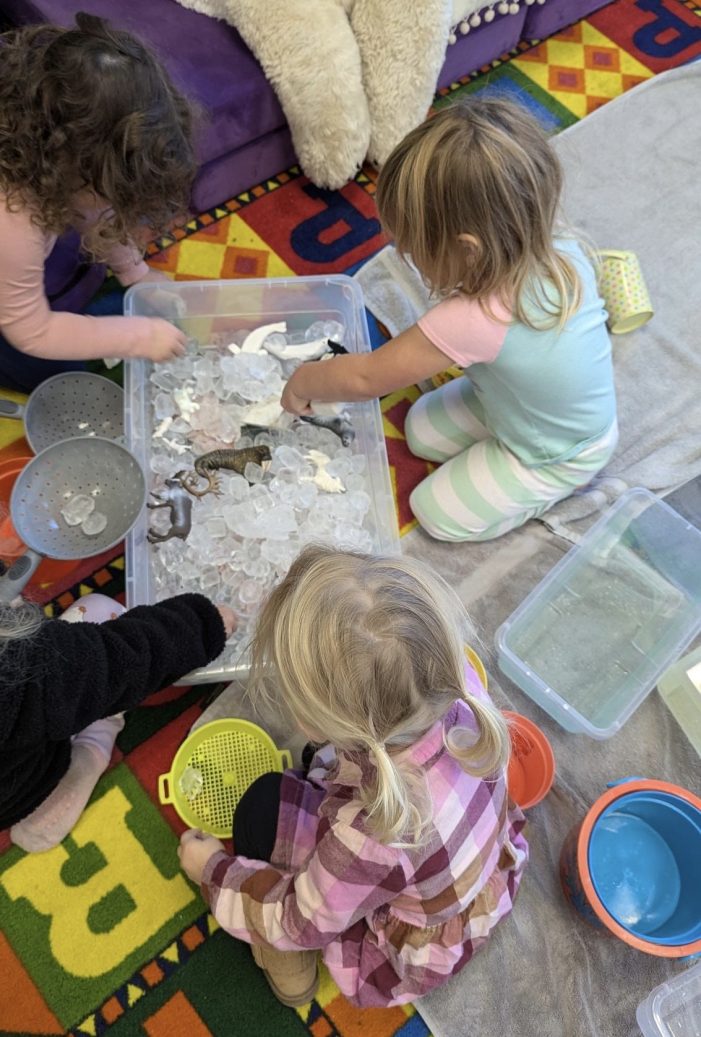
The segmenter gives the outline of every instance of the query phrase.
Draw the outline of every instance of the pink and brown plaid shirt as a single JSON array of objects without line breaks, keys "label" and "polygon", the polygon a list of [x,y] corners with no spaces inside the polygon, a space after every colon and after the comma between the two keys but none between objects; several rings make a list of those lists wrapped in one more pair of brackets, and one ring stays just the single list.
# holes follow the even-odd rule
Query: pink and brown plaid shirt
[{"label": "pink and brown plaid shirt", "polygon": [[[467,775],[444,747],[444,732],[457,725],[476,729],[472,712],[464,701],[456,701],[444,718],[404,752],[407,759],[423,770],[434,807],[426,841],[420,848],[402,849],[380,843],[367,832],[363,813],[352,801],[373,765],[367,757],[338,757],[329,745],[316,754],[306,780],[291,770],[283,776],[277,836],[271,864],[217,852],[206,865],[201,888],[217,921],[232,936],[253,943],[266,942],[281,950],[319,948],[337,985],[346,996],[360,1006],[389,1006],[414,1000],[438,986],[463,967],[488,938],[495,925],[511,910],[529,850],[521,831],[526,820],[508,798],[504,773],[490,781]],[[476,675],[468,671],[469,692],[480,697],[486,696]]]}]

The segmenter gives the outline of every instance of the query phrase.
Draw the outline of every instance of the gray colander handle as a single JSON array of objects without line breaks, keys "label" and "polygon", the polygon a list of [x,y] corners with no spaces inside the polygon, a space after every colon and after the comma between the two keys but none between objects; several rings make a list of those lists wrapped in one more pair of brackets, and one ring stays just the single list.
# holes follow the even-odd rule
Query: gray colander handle
[{"label": "gray colander handle", "polygon": [[43,557],[30,549],[27,549],[25,554],[13,561],[10,567],[0,578],[0,603],[9,604],[18,596],[32,577]]},{"label": "gray colander handle", "polygon": [[19,404],[16,402],[8,399],[0,398],[0,417],[7,418],[20,419],[24,416],[25,410],[24,405]]}]

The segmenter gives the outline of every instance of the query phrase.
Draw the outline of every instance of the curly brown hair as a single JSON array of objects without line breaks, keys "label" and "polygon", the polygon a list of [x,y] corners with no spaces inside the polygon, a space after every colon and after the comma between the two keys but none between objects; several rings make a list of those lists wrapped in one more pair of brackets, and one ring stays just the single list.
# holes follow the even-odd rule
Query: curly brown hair
[{"label": "curly brown hair", "polygon": [[103,19],[79,12],[74,29],[51,26],[26,27],[0,36],[0,187],[11,210],[29,209],[36,224],[47,231],[59,234],[72,225],[77,191],[91,189],[110,206],[86,236],[85,246],[98,258],[114,243],[163,234],[185,214],[196,169],[192,140],[192,112],[155,56],[131,34],[113,28]]}]

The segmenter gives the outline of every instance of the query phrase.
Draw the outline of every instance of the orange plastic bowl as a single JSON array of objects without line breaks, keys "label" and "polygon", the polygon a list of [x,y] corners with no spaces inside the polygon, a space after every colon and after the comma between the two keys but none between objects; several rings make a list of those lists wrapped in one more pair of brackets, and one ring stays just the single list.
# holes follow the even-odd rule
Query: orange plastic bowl
[{"label": "orange plastic bowl", "polygon": [[[10,562],[24,554],[26,548],[14,529],[9,512],[11,492],[18,475],[31,460],[31,456],[11,458],[0,464],[0,558],[6,562]],[[50,585],[66,577],[80,565],[80,560],[70,561],[58,561],[44,558],[40,563],[37,571],[29,582],[29,586],[37,588]]]},{"label": "orange plastic bowl", "polygon": [[508,723],[512,750],[508,770],[508,782],[509,794],[521,809],[527,809],[535,805],[545,798],[553,783],[555,772],[555,760],[552,748],[544,733],[531,720],[515,712],[503,711]]},{"label": "orange plastic bowl", "polygon": [[571,829],[563,845],[560,858],[560,880],[565,897],[582,917],[600,931],[614,935],[629,945],[645,953],[655,956],[669,958],[683,958],[701,955],[701,938],[682,944],[663,944],[645,939],[622,926],[608,911],[598,894],[589,868],[589,846],[594,828],[603,812],[615,801],[636,792],[661,792],[682,800],[701,812],[701,798],[683,788],[664,781],[644,779],[629,779],[610,788],[594,802],[582,821]]}]

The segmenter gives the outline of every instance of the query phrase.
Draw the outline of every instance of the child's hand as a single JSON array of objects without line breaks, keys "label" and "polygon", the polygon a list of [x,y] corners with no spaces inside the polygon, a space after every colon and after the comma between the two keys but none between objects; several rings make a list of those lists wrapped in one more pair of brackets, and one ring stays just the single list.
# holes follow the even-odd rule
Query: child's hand
[{"label": "child's hand", "polygon": [[226,849],[221,841],[212,836],[207,836],[198,829],[190,829],[182,834],[178,854],[181,866],[191,881],[198,885],[201,883],[202,875],[206,864],[213,855]]},{"label": "child's hand", "polygon": [[160,363],[185,355],[186,349],[186,337],[184,333],[167,321],[160,318],[149,318],[151,322],[151,335],[143,354],[145,358]]},{"label": "child's hand", "polygon": [[287,382],[285,386],[282,394],[280,403],[284,410],[296,415],[308,414],[312,413],[309,399],[297,395],[294,390],[295,378],[296,371]]},{"label": "child's hand", "polygon": [[228,605],[217,602],[216,606],[222,619],[224,625],[227,638],[237,629],[238,621],[238,617]]}]

